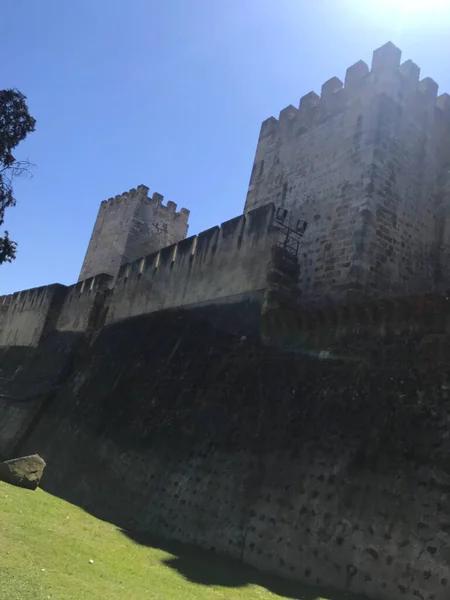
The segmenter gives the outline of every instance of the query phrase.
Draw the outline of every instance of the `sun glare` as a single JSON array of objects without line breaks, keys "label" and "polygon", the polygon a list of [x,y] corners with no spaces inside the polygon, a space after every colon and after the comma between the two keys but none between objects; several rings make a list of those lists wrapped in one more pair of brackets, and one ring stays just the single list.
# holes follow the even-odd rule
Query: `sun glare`
[{"label": "sun glare", "polygon": [[411,11],[416,13],[419,12],[427,12],[441,10],[447,6],[448,6],[448,0],[378,0],[377,4],[384,5],[388,8],[393,8],[397,10],[401,10],[406,12]]},{"label": "sun glare", "polygon": [[353,0],[353,6],[355,10],[364,13],[364,16],[379,22],[395,24],[406,26],[411,25],[416,26],[438,24],[442,25],[444,20],[448,24],[450,20],[450,0]]}]

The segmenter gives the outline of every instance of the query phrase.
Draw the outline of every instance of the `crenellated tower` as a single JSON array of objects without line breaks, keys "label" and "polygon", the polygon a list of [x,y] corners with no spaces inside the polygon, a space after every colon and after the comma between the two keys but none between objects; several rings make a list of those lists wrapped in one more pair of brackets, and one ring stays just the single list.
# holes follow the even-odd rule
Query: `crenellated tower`
[{"label": "crenellated tower", "polygon": [[443,170],[449,166],[450,120],[450,98],[447,94],[437,97],[438,85],[430,78],[420,79],[420,68],[409,59],[401,65],[401,51],[390,42],[373,52],[371,68],[362,60],[347,69],[344,83],[335,76],[323,84],[320,97],[312,91],[301,98],[298,109],[291,105],[280,112],[279,119],[271,117],[262,124],[244,211],[272,202],[286,209],[293,228],[298,219],[306,220],[308,224],[299,255],[301,287],[305,304],[322,305],[360,298],[389,296],[427,291],[450,284],[442,260],[450,235],[446,227],[450,186]]},{"label": "crenellated tower", "polygon": [[184,208],[177,212],[177,205],[170,201],[164,206],[162,194],[153,193],[152,198],[148,196],[149,188],[143,185],[101,203],[79,278],[80,281],[104,272],[116,278],[121,265],[177,242],[185,239],[188,229],[188,219],[190,211]]}]

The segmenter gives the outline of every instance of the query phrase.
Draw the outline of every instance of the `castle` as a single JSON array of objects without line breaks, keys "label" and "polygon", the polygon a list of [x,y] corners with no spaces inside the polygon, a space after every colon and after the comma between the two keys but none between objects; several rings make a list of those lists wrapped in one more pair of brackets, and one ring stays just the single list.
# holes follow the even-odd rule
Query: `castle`
[{"label": "castle", "polygon": [[[45,327],[78,328],[89,321],[81,294],[100,290],[106,301],[105,323],[161,309],[240,299],[249,295],[262,301],[272,266],[272,247],[280,245],[295,252],[299,269],[295,287],[291,284],[292,300],[300,306],[317,308],[375,298],[402,296],[445,289],[449,284],[448,260],[450,233],[448,222],[450,129],[450,95],[437,95],[438,85],[429,78],[419,80],[420,68],[410,60],[401,64],[401,51],[390,42],[373,52],[371,70],[362,60],[347,69],[344,83],[335,76],[323,84],[320,97],[312,91],[300,99],[299,108],[290,105],[280,112],[279,119],[269,118],[262,124],[243,215],[187,239],[189,211],[169,201],[165,206],[159,193],[148,196],[148,188],[143,186],[102,202],[77,285],[66,288],[63,302],[61,286],[33,289],[2,298],[0,344],[37,343]],[[61,314],[49,324],[46,311],[54,301],[61,304]]]},{"label": "castle", "polygon": [[347,69],[344,82],[335,77],[324,83],[320,95],[310,93],[262,124],[243,215],[187,238],[189,212],[142,186],[101,203],[78,282],[70,286],[54,284],[0,297],[0,459],[38,451],[48,464],[43,484],[49,490],[119,525],[125,531],[146,530],[222,553],[282,576],[392,600],[400,597],[447,600],[450,583],[450,447],[447,439],[450,408],[450,264],[450,95],[437,95],[438,86],[410,60],[401,63],[401,50],[389,43],[374,51],[371,68],[361,60]]}]

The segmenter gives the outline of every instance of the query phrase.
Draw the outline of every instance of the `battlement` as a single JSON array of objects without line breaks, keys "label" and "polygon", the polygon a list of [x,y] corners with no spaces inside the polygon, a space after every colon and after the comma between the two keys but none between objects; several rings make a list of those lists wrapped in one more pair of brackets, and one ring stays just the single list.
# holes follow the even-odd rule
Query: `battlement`
[{"label": "battlement", "polygon": [[190,211],[184,207],[177,211],[177,204],[171,201],[164,204],[162,195],[156,192],[149,196],[149,188],[144,184],[102,202],[99,211],[79,277],[79,282],[100,273],[116,276],[121,264],[185,238],[187,234]]},{"label": "battlement", "polygon": [[94,276],[78,282],[72,285],[67,288],[67,297],[72,299],[73,298],[80,297],[81,295],[92,294],[109,289],[112,284],[113,278],[106,274],[100,274],[95,276]]},{"label": "battlement", "polygon": [[201,263],[213,257],[216,253],[225,252],[235,248],[239,249],[243,246],[245,251],[248,245],[254,246],[261,237],[278,231],[277,223],[274,219],[274,205],[269,205],[252,211],[245,215],[241,215],[223,223],[219,226],[215,226],[179,242],[143,257],[122,265],[117,278],[119,282],[131,276],[139,277],[152,272],[156,269],[160,270],[166,268],[173,269],[175,262],[179,263],[187,257],[190,262]]},{"label": "battlement", "polygon": [[106,274],[99,274],[70,286],[66,289],[66,293],[58,315],[55,321],[55,329],[59,331],[82,332],[88,332],[99,327],[103,324],[105,316],[105,302],[108,297],[114,281],[113,277]]},{"label": "battlement", "polygon": [[[278,119],[271,117],[263,123],[243,215],[187,239],[189,212],[155,192],[149,196],[149,187],[142,185],[102,202],[78,283],[67,289],[58,325],[67,331],[87,331],[100,313],[100,304],[107,299],[109,323],[140,314],[171,308],[219,302],[250,294],[266,307],[287,306],[289,297],[304,308],[328,308],[373,299],[412,295],[450,287],[450,270],[446,267],[450,250],[449,184],[445,171],[450,153],[450,94],[438,94],[438,85],[428,77],[420,79],[420,68],[411,60],[401,61],[401,50],[390,42],[373,52],[371,66],[360,60],[348,68],[344,78],[332,77],[321,86],[320,96],[313,91],[301,97],[298,107],[290,105],[281,111]],[[279,208],[289,216],[290,223],[308,223],[296,241],[298,268],[289,265],[289,276],[281,276],[271,250],[279,243],[280,231],[274,221]],[[42,293],[32,291],[0,299],[0,320],[4,321],[17,312],[32,313]],[[89,315],[80,321],[79,314]]]},{"label": "battlement", "polygon": [[357,101],[366,102],[370,94],[385,93],[404,103],[414,103],[415,109],[424,112],[434,108],[450,115],[450,97],[446,94],[438,95],[438,84],[428,77],[420,80],[420,68],[410,59],[401,64],[401,51],[391,41],[373,51],[371,69],[362,59],[347,69],[344,82],[337,77],[332,77],[322,85],[320,96],[312,91],[300,98],[298,109],[290,105],[280,111],[278,120],[272,116],[262,123],[260,137],[285,135],[288,130],[294,135],[300,135],[304,129],[321,123],[331,116],[345,109],[349,103]]},{"label": "battlement", "polygon": [[219,301],[244,294],[261,295],[265,289],[272,248],[279,240],[279,230],[274,220],[275,206],[271,204],[252,211],[193,236],[121,266],[113,292],[108,315],[108,322],[163,309]]},{"label": "battlement", "polygon": [[101,210],[108,210],[120,203],[126,202],[131,204],[137,202],[143,202],[155,208],[158,214],[167,218],[171,216],[187,223],[190,213],[189,209],[182,208],[177,213],[177,204],[171,201],[167,201],[165,205],[163,204],[164,196],[157,192],[153,192],[152,196],[148,196],[149,188],[142,184],[130,190],[117,195],[101,202]]},{"label": "battlement", "polygon": [[34,288],[18,292],[11,295],[0,297],[0,342],[0,346],[37,346],[40,340],[52,328],[63,302],[68,287],[60,284],[51,284],[51,285]]},{"label": "battlement", "polygon": [[[278,119],[271,117],[262,124],[246,199],[245,212],[271,202],[290,210],[293,217],[309,222],[308,231],[302,242],[302,256],[299,282],[305,299],[312,305],[328,305],[360,298],[395,296],[433,289],[436,257],[436,221],[443,223],[436,199],[443,195],[442,208],[448,204],[448,195],[441,186],[442,171],[448,164],[450,152],[450,94],[438,94],[438,84],[429,77],[420,78],[420,67],[411,60],[401,61],[402,51],[390,42],[373,51],[371,66],[361,60],[349,67],[344,78],[332,77],[321,86],[320,94],[310,92],[301,97],[298,107],[289,105],[280,112]],[[450,223],[440,237],[450,243]],[[450,274],[442,265],[440,272]]]},{"label": "battlement", "polygon": [[60,284],[50,284],[50,285],[27,289],[4,296],[0,296],[0,305],[4,307],[10,308],[13,313],[18,311],[32,309],[30,308],[41,306],[50,295],[57,291],[68,289],[65,286]]}]

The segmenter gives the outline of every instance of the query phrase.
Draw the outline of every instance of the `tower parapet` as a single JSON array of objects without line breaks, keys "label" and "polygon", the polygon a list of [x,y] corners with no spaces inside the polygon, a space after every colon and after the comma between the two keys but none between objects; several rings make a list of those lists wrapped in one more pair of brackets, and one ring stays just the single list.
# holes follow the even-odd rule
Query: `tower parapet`
[{"label": "tower parapet", "polygon": [[140,185],[135,188],[102,202],[92,234],[79,278],[80,281],[101,273],[107,273],[115,278],[122,263],[131,261],[141,256],[158,250],[163,247],[179,241],[185,238],[188,230],[189,209],[183,208],[177,213],[177,205],[170,201],[163,205],[163,196],[155,191],[150,198],[148,186]]},{"label": "tower parapet", "polygon": [[420,68],[410,59],[401,64],[401,50],[389,41],[388,43],[374,51],[371,68],[362,59],[347,69],[344,82],[337,77],[332,77],[322,85],[320,96],[312,90],[301,97],[297,108],[291,104],[280,111],[278,119],[272,116],[263,121],[260,132],[260,139],[269,136],[276,137],[286,134],[286,126],[291,125],[291,135],[300,135],[306,131],[302,128],[314,127],[339,112],[347,109],[349,103],[357,100],[364,102],[373,94],[384,93],[408,103],[415,101],[418,108],[448,110],[447,93],[437,97],[438,84],[429,77],[419,80]]},{"label": "tower parapet", "polygon": [[323,84],[320,96],[312,91],[301,97],[298,108],[290,104],[280,112],[278,119],[271,117],[262,124],[245,206],[247,211],[271,202],[288,209],[293,218],[301,218],[309,223],[300,254],[301,274],[300,283],[306,303],[329,305],[342,300],[425,292],[434,287],[433,263],[436,244],[436,223],[439,219],[436,200],[439,190],[438,181],[450,150],[450,95],[438,95],[438,86],[430,77],[420,78],[420,68],[411,60],[401,63],[401,50],[390,42],[374,51],[370,69],[363,60],[348,67],[344,81],[334,76]]}]

